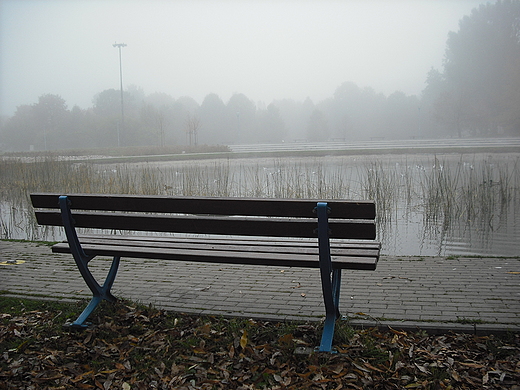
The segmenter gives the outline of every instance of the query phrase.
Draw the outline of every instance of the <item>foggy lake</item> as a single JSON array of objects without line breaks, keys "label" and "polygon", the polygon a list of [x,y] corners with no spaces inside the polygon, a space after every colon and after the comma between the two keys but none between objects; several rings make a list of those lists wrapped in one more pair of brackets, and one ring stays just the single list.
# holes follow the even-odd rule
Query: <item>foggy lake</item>
[{"label": "foggy lake", "polygon": [[[183,195],[269,197],[328,199],[375,199],[377,207],[377,229],[383,255],[410,256],[484,255],[501,256],[517,256],[520,251],[520,162],[518,153],[455,154],[432,154],[287,158],[225,159],[115,164],[87,164],[89,179],[97,177],[104,183],[111,183],[124,176],[128,182],[127,193],[147,193],[161,195]],[[56,240],[64,238],[61,230],[43,229],[33,224],[30,230],[23,218],[32,212],[21,213],[17,205],[4,198],[1,205],[2,238],[27,238],[35,240]],[[85,163],[75,164],[76,169],[85,168]],[[115,192],[114,188],[104,189],[108,192]]]},{"label": "foggy lake", "polygon": [[[226,179],[233,181],[235,195],[243,196],[292,197],[306,197],[305,191],[313,192],[322,186],[323,195],[331,195],[335,198],[356,199],[375,199],[366,192],[373,191],[376,195],[378,219],[378,238],[382,243],[382,253],[386,255],[418,255],[422,256],[473,255],[517,256],[520,251],[520,245],[517,239],[520,235],[520,163],[518,155],[502,154],[484,154],[472,155],[443,154],[434,156],[423,155],[401,156],[372,156],[238,160],[228,162],[230,173]],[[426,196],[432,196],[431,191],[473,191],[477,204],[470,204],[471,199],[464,199],[462,192],[453,196],[461,203],[455,208],[439,197],[437,208],[427,204]],[[501,176],[507,175],[511,186],[510,201],[504,202],[489,198],[499,189]],[[193,170],[197,167],[214,172],[207,180],[219,181],[219,162],[186,162]],[[443,172],[452,177],[448,184],[462,188],[424,188],[429,185],[441,187],[443,183],[431,183],[432,177],[437,178]],[[380,177],[378,183],[368,183],[371,174]],[[159,169],[167,168],[169,163],[155,163]],[[250,188],[249,192],[243,193],[240,188]],[[472,213],[468,212],[470,207],[476,208]]]}]

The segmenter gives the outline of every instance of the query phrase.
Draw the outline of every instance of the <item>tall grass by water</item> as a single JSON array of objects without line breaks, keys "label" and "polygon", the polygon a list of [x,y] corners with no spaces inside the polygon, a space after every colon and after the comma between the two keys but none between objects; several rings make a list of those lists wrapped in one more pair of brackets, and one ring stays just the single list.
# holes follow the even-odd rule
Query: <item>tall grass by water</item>
[{"label": "tall grass by water", "polygon": [[33,219],[28,195],[32,192],[95,193],[237,197],[335,199],[371,199],[376,201],[379,228],[382,232],[402,214],[421,213],[425,228],[447,230],[454,224],[479,224],[484,229],[491,229],[507,220],[511,213],[520,210],[520,157],[516,155],[496,155],[427,156],[401,157],[392,156],[375,159],[371,157],[334,157],[271,159],[211,160],[145,163],[106,164],[64,161],[48,156],[27,163],[22,159],[0,160],[0,236],[4,238],[18,237],[16,231],[25,230],[27,238],[38,239],[41,234]]}]

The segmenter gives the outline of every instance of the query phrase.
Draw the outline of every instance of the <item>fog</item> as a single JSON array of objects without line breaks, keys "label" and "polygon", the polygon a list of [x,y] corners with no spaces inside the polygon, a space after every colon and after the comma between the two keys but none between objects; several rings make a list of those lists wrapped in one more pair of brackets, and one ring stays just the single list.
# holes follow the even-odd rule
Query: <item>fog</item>
[{"label": "fog", "polygon": [[119,89],[119,59],[117,49],[112,46],[115,42],[128,44],[122,49],[123,83],[126,90],[131,84],[141,87],[145,93],[163,92],[175,98],[189,96],[200,104],[208,94],[214,93],[227,103],[233,94],[243,94],[256,103],[268,104],[274,100],[289,99],[303,101],[308,97],[315,103],[332,96],[337,88],[345,82],[353,82],[361,87],[372,87],[376,92],[388,95],[396,91],[409,95],[420,94],[424,88],[428,70],[442,66],[448,31],[457,31],[460,18],[485,1],[471,0],[343,1],[196,1],[172,0],[130,1],[0,0],[0,114],[11,116],[19,105],[36,103],[40,95],[53,94],[61,96],[70,108],[76,105],[83,109],[91,107],[95,95],[107,89]]}]

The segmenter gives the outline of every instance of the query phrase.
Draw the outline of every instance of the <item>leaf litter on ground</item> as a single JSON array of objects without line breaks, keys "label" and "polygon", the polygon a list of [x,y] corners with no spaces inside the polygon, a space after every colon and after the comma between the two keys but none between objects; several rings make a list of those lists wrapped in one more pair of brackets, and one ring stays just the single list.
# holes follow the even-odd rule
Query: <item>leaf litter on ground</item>
[{"label": "leaf litter on ground", "polygon": [[114,304],[104,304],[91,316],[94,326],[80,332],[62,326],[68,316],[77,315],[79,304],[60,304],[5,298],[0,308],[0,389],[199,389],[520,389],[520,335],[515,333],[481,336],[453,333],[431,336],[423,332],[407,332],[392,328],[382,331],[375,328],[356,330],[343,321],[338,323],[334,343],[337,353],[333,354],[313,352],[306,354],[294,353],[297,348],[306,347],[312,351],[319,342],[321,323],[281,323],[248,319],[190,315],[170,312],[121,300]]}]

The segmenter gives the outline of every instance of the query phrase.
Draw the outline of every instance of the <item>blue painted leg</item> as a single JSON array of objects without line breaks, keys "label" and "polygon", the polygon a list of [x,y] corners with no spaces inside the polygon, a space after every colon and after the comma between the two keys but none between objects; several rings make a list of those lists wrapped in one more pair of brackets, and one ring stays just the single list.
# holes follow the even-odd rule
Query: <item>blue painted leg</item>
[{"label": "blue painted leg", "polygon": [[117,301],[116,297],[112,295],[110,291],[116,277],[120,261],[120,256],[116,256],[118,257],[114,257],[112,262],[111,267],[108,273],[102,288],[103,294],[103,298],[108,301],[113,302]]},{"label": "blue painted leg", "polygon": [[87,306],[74,322],[69,325],[73,328],[87,328],[89,324],[86,321],[90,315],[102,300],[103,299],[99,296],[94,296],[91,300]]},{"label": "blue painted leg", "polygon": [[118,269],[120,261],[120,256],[114,257],[110,268],[104,283],[101,287],[88,268],[88,264],[95,256],[86,254],[81,246],[75,229],[70,207],[71,203],[67,196],[60,196],[59,200],[61,211],[62,219],[70,249],[77,266],[82,276],[93,295],[92,300],[81,314],[71,326],[81,328],[86,327],[85,321],[97,306],[103,299],[113,302],[118,299],[112,295],[110,291],[115,279]]},{"label": "blue painted leg", "polygon": [[336,320],[340,317],[339,308],[339,300],[341,280],[341,269],[332,269],[330,254],[330,247],[328,223],[328,210],[327,203],[323,202],[318,202],[316,209],[318,217],[318,238],[319,252],[320,270],[326,315],[322,337],[319,349],[320,352],[331,352],[335,325]]},{"label": "blue painted leg", "polygon": [[341,284],[341,269],[334,269],[332,275],[332,286],[333,296],[334,306],[336,313],[336,318],[340,318],[341,316],[339,309],[339,303]]},{"label": "blue painted leg", "polygon": [[101,302],[104,299],[110,302],[114,302],[118,299],[112,295],[110,291],[116,276],[120,260],[120,257],[114,257],[111,267],[103,286],[99,286],[99,285],[95,280],[93,281],[97,287],[93,291],[93,297],[85,309],[71,325],[71,327],[78,328],[86,328],[88,325],[86,321],[90,315]]},{"label": "blue painted leg", "polygon": [[332,300],[332,306],[329,305],[328,310],[326,305],[326,317],[319,350],[321,352],[332,352],[332,345],[336,320],[340,317],[339,308],[339,300],[341,280],[341,269],[334,269],[332,275],[332,283],[329,298],[325,298],[326,302]]}]

